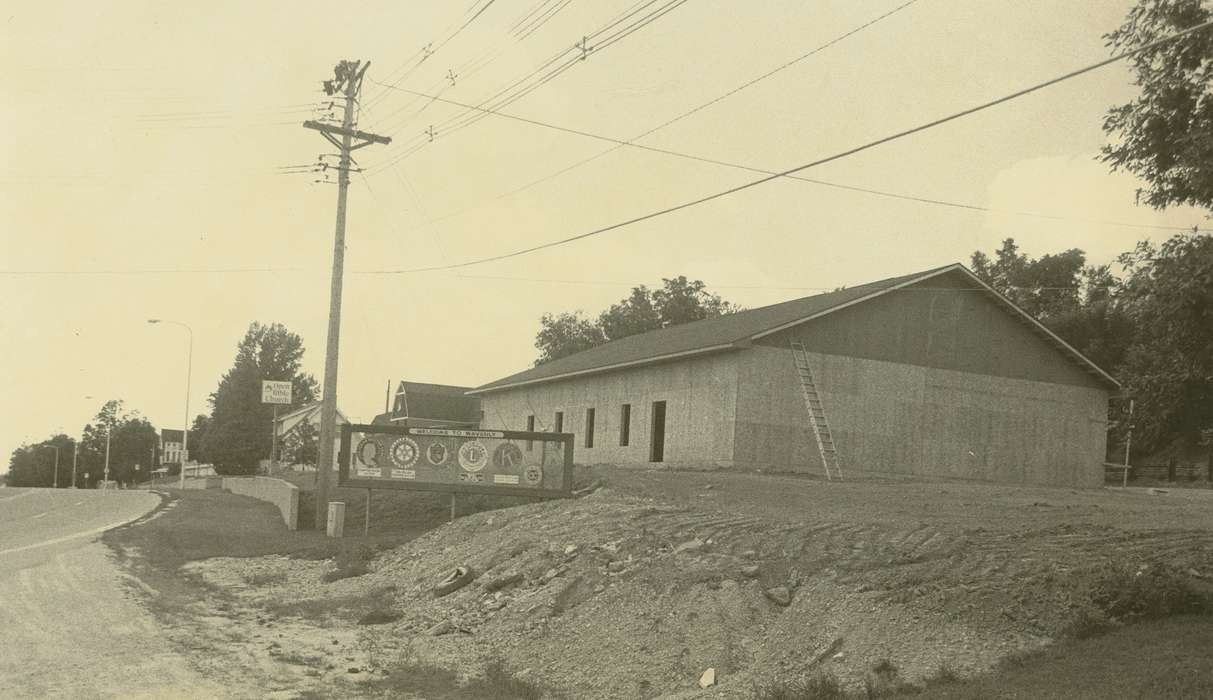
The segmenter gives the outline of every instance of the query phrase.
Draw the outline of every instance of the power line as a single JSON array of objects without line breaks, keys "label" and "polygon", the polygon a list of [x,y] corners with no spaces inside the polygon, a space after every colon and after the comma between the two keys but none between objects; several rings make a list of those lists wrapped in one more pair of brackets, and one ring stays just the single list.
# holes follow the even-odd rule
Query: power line
[{"label": "power line", "polygon": [[[582,62],[583,52],[575,46],[559,52],[539,65],[528,74],[480,102],[479,106],[500,109],[524,97],[572,67]],[[392,166],[408,157],[438,137],[448,135],[469,126],[484,116],[465,109],[463,112],[433,126],[423,135],[416,137],[412,142],[400,142],[403,151],[389,160],[368,168],[368,172],[375,173]],[[603,39],[594,50],[600,50],[623,39],[685,3],[688,0],[668,0],[665,4]],[[616,19],[595,32],[584,37],[583,41],[588,42],[611,30],[625,19],[652,5],[655,0],[649,0],[640,10]],[[530,81],[561,60],[565,60],[534,82]]]},{"label": "power line", "polygon": [[[172,268],[150,269],[60,270],[0,270],[0,275],[129,275],[174,274],[291,273],[315,273],[315,268],[285,267],[281,268]],[[615,280],[601,280],[537,278],[491,275],[456,274],[457,279],[469,279],[573,285],[634,287],[650,285],[646,282]],[[838,287],[826,287],[791,285],[743,285],[713,284],[712,289],[791,291],[835,291]],[[1081,286],[1006,286],[1001,288],[1028,291],[1081,291]],[[378,275],[383,271],[371,270],[349,270],[350,275]],[[949,288],[943,291],[985,291],[976,288]],[[903,291],[941,291],[937,289],[908,290]]]},{"label": "power line", "polygon": [[[775,171],[718,159],[662,148],[649,146],[581,130],[575,129],[495,110],[489,110],[464,103],[393,86],[391,89],[470,109],[536,126],[661,154],[768,175],[776,175]],[[1124,227],[1178,231],[1191,230],[1191,227],[1164,226],[1084,219],[1022,211],[1006,210],[939,199],[922,197],[798,176],[789,174],[788,178],[808,183],[878,196],[920,203],[992,213],[998,213],[1066,221],[1081,221],[1087,223]]]},{"label": "power line", "polygon": [[1213,19],[1188,29],[1045,81],[978,105],[934,120],[789,169],[687,201],[576,235],[532,246],[511,252],[445,265],[382,271],[382,274],[397,274],[456,269],[508,259],[582,240],[722,198],[815,167],[842,159],[893,141],[907,137],[991,108],[1062,82],[1213,26]]},{"label": "power line", "polygon": [[554,6],[548,11],[544,13],[534,22],[527,27],[518,30],[515,35],[518,40],[524,40],[528,37],[533,34],[549,22],[566,7],[573,1],[571,0],[561,0],[558,4]]},{"label": "power line", "polygon": [[[683,112],[678,115],[639,134],[626,142],[629,145],[686,118],[817,54],[866,29],[914,4],[918,0],[909,0],[901,5],[819,45],[803,54],[763,74],[749,80],[704,103]],[[624,145],[619,144],[615,146],[588,157],[540,178],[496,196],[492,200],[497,201],[520,193],[540,184],[547,182],[611,153]],[[484,202],[480,202],[443,216],[431,220],[420,226],[431,225],[463,214],[479,207]],[[389,166],[399,161],[392,161]]]},{"label": "power line", "polygon": [[[420,59],[405,71],[399,78],[395,79],[393,84],[397,85],[407,79],[411,74],[431,57],[444,47],[485,12],[496,0],[485,0],[484,4],[480,5],[481,0],[475,0],[465,13],[465,16],[471,15],[460,26],[439,42],[437,47],[433,47],[433,42],[429,43],[412,56],[421,55]],[[368,99],[368,103],[375,104],[386,92]],[[401,68],[408,65],[413,59],[409,58]],[[389,79],[397,71],[393,71],[389,74]]]}]

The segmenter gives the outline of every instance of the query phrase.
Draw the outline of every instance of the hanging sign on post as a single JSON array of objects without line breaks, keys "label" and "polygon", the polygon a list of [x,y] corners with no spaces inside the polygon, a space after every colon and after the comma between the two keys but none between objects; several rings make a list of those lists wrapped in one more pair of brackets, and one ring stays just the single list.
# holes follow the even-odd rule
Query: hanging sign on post
[{"label": "hanging sign on post", "polygon": [[262,397],[261,402],[265,404],[277,404],[290,405],[292,402],[292,384],[288,381],[282,381],[262,380]]}]

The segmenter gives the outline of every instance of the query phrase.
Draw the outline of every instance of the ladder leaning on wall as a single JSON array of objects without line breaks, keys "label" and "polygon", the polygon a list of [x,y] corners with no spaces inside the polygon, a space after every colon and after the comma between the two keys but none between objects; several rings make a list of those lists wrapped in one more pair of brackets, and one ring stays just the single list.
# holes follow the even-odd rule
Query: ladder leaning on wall
[{"label": "ladder leaning on wall", "polygon": [[833,440],[823,404],[816,387],[808,361],[807,351],[801,342],[792,339],[791,344],[795,366],[799,377],[803,395],[810,420],[810,424],[828,480],[841,479],[841,473],[836,446]]}]

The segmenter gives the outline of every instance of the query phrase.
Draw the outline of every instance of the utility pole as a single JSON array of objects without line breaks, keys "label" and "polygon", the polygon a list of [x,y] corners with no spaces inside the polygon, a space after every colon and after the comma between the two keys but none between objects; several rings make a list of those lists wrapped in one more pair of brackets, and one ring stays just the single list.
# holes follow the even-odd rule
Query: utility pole
[{"label": "utility pole", "polygon": [[339,149],[338,192],[327,339],[323,386],[320,439],[317,470],[316,526],[323,528],[327,516],[329,493],[329,476],[332,470],[335,431],[339,337],[345,242],[345,226],[348,189],[352,159],[351,152],[374,143],[391,144],[390,138],[355,130],[354,115],[363,77],[370,64],[357,61],[342,61],[335,67],[333,80],[323,82],[325,90],[330,96],[344,91],[345,102],[343,123],[340,128],[310,120],[303,123],[304,127],[317,131]]},{"label": "utility pole", "polygon": [[73,439],[73,450],[72,473],[72,487],[73,489],[77,488],[77,467],[78,445],[78,440]]}]

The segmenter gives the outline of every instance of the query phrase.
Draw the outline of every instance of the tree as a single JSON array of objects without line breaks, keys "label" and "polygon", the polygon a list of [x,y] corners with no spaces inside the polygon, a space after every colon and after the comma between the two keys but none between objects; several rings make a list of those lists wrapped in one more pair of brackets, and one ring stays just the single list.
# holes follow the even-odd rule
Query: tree
[{"label": "tree", "polygon": [[7,485],[13,487],[52,487],[55,482],[55,449],[58,448],[59,469],[58,483],[61,488],[71,486],[71,456],[74,443],[68,435],[58,434],[33,445],[21,445],[11,454],[6,481]]},{"label": "tree", "polygon": [[535,361],[536,366],[563,357],[574,354],[606,342],[606,338],[599,326],[581,316],[581,310],[570,313],[566,312],[555,315],[543,314],[540,320],[541,328],[536,337],[535,345],[541,352],[540,357]]},{"label": "tree", "polygon": [[689,281],[684,275],[663,280],[663,288],[652,290],[643,285],[634,287],[628,296],[601,313],[595,323],[583,317],[580,312],[543,315],[540,320],[541,328],[536,337],[536,346],[540,351],[537,365],[631,335],[734,312],[740,308],[706,291],[706,285],[700,280]]},{"label": "tree", "polygon": [[1136,250],[1118,258],[1128,274],[1120,294],[1137,333],[1120,374],[1127,390],[1137,403],[1135,440],[1143,449],[1156,450],[1177,443],[1185,447],[1206,443],[1213,428],[1213,237],[1206,235],[1177,235],[1157,247],[1148,242],[1139,243]]},{"label": "tree", "polygon": [[[1213,31],[1205,29],[1139,53],[1130,58],[1140,93],[1134,101],[1111,109],[1105,119],[1104,130],[1114,141],[1102,148],[1102,159],[1116,169],[1126,169],[1149,183],[1149,187],[1138,192],[1139,199],[1158,209],[1181,203],[1213,209]],[[1199,0],[1139,0],[1121,27],[1104,37],[1115,52],[1137,49],[1159,39],[1210,20],[1213,12]]]},{"label": "tree", "polygon": [[107,435],[109,444],[109,479],[125,483],[145,479],[151,471],[152,455],[158,444],[157,432],[154,426],[137,412],[128,412],[121,400],[110,400],[105,403],[91,422],[84,427],[78,458],[78,478],[82,487],[90,487],[105,477]]},{"label": "tree", "polygon": [[209,461],[205,448],[205,444],[206,434],[210,426],[211,421],[210,416],[203,414],[198,414],[195,418],[189,432],[188,441],[189,459],[199,463],[208,463]]},{"label": "tree", "polygon": [[981,279],[1045,325],[1101,367],[1111,370],[1120,365],[1132,336],[1131,324],[1113,295],[1118,283],[1108,266],[1085,266],[1086,256],[1082,250],[1072,249],[1034,259],[1020,252],[1013,238],[1004,240],[992,259],[981,251],[973,252],[971,260],[974,271]]},{"label": "tree", "polygon": [[645,285],[632,288],[629,297],[610,307],[599,315],[598,326],[606,340],[612,340],[660,328],[663,326],[660,312],[654,307],[652,294]]},{"label": "tree", "polygon": [[317,466],[319,438],[318,432],[309,420],[302,420],[294,430],[280,438],[281,446],[281,462],[288,464],[296,464]]},{"label": "tree", "polygon": [[261,403],[261,380],[291,381],[293,404],[287,410],[307,404],[316,399],[317,384],[312,375],[301,372],[304,349],[302,339],[280,324],[263,325],[254,321],[238,345],[234,364],[224,375],[210,398],[212,413],[202,444],[204,452],[220,475],[254,474],[259,459],[266,458],[270,455],[273,406]]}]

